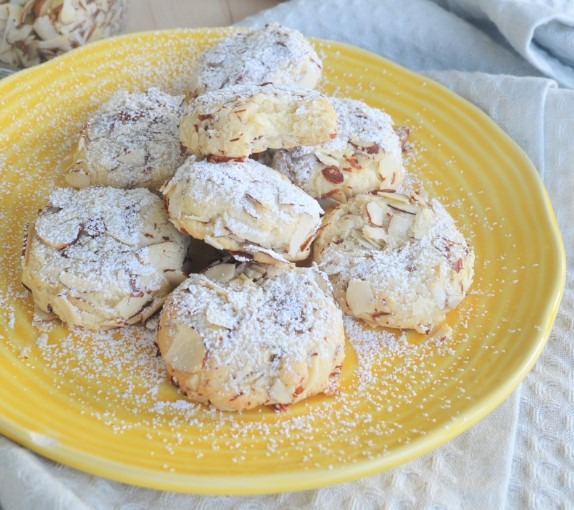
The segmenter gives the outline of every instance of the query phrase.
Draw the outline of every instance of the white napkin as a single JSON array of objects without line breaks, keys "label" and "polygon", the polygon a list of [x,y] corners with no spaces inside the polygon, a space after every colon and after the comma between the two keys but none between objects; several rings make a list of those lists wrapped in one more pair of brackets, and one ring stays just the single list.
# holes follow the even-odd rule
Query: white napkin
[{"label": "white napkin", "polygon": [[[569,254],[567,291],[550,341],[532,373],[513,395],[496,411],[456,439],[421,458],[387,472],[320,490],[255,497],[204,497],[147,490],[97,478],[44,459],[0,437],[0,503],[5,510],[52,509],[134,509],[317,508],[425,508],[474,509],[497,508],[568,508],[574,489],[574,394],[574,345],[571,341],[574,325],[573,259]],[[298,0],[289,2],[244,21],[249,27],[275,20],[315,36],[341,40],[373,50],[440,81],[479,106],[504,128],[527,152],[545,179],[567,246],[574,244],[574,203],[574,173],[569,170],[574,157],[574,146],[570,139],[574,129],[574,92],[557,88],[553,80],[533,77],[545,72],[564,85],[571,70],[562,75],[547,62],[547,68],[534,58],[536,51],[522,58],[509,45],[515,38],[494,35],[487,19],[486,1],[448,0],[448,6],[462,16],[478,20],[475,26],[456,15],[430,0]],[[568,17],[565,10],[537,26],[532,16],[534,2],[521,2],[537,30],[527,28],[532,46],[572,37],[564,32],[568,24],[556,25]],[[502,27],[513,23],[503,23],[503,8],[494,24]],[[561,65],[567,69],[569,52]],[[542,38],[533,43],[533,33]]]},{"label": "white napkin", "polygon": [[514,49],[541,72],[553,77],[561,84],[568,87],[574,87],[574,6],[573,1],[543,0],[538,1],[526,0],[519,2],[512,0],[433,0],[437,3],[464,17],[473,20],[486,20],[496,27]]}]

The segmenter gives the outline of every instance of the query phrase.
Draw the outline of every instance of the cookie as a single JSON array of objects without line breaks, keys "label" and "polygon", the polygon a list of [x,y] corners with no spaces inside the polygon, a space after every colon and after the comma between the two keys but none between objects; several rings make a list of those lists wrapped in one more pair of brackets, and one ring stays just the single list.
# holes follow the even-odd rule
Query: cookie
[{"label": "cookie", "polygon": [[341,313],[332,296],[332,289],[325,275],[314,268],[280,268],[252,263],[223,263],[210,268],[203,274],[193,274],[169,296],[162,311],[156,337],[161,354],[174,381],[189,400],[212,405],[221,410],[238,411],[265,405],[281,409],[316,394],[333,394],[338,388],[340,372],[344,357],[344,333]]},{"label": "cookie", "polygon": [[405,175],[402,159],[402,143],[394,129],[391,117],[381,110],[372,108],[360,101],[349,99],[330,98],[338,117],[337,136],[328,142],[315,146],[302,146],[274,152],[271,166],[289,177],[292,182],[317,199],[331,198],[341,202],[352,196],[380,189],[395,190]]},{"label": "cookie", "polygon": [[83,128],[78,141],[74,161],[65,178],[71,186],[82,188],[92,185],[99,185],[127,189],[141,187],[156,190],[171,176],[183,161],[184,157],[179,137],[179,123],[182,112],[183,96],[171,96],[154,87],[145,92],[132,92],[120,91],[98,109]]},{"label": "cookie", "polygon": [[260,28],[243,31],[225,38],[203,52],[191,73],[190,90],[194,96],[207,92],[238,84],[260,84],[265,83],[284,84],[313,89],[319,82],[322,71],[322,63],[314,49],[301,33],[296,30],[273,23]]},{"label": "cookie", "polygon": [[24,249],[22,282],[31,291],[36,307],[43,313],[54,314],[69,326],[78,326],[92,330],[102,330],[136,323],[145,320],[161,307],[168,293],[186,277],[182,271],[187,249],[186,237],[177,231],[169,221],[161,199],[146,189],[122,190],[106,187],[91,187],[80,190],[60,187],[51,193],[48,204],[29,225]]},{"label": "cookie", "polygon": [[171,221],[178,229],[219,249],[231,251],[235,256],[273,264],[306,259],[310,252],[310,246],[320,225],[321,209],[317,202],[291,183],[282,174],[251,159],[241,162],[212,163],[206,160],[197,161],[192,156],[182,165],[173,178],[162,189]]},{"label": "cookie", "polygon": [[269,148],[275,149],[322,143],[336,136],[337,128],[336,114],[329,100],[324,96],[314,90],[298,89],[282,85],[238,85],[201,95],[189,103],[180,125],[180,137],[183,144],[191,154],[206,156],[213,160],[246,159],[250,154],[262,152]]},{"label": "cookie", "polygon": [[372,325],[403,329],[413,329],[427,334],[446,317],[446,313],[456,307],[466,295],[473,279],[474,254],[448,213],[436,199],[428,203],[414,200],[405,195],[381,193],[356,196],[325,215],[322,227],[313,248],[313,258],[322,270],[328,274],[334,287],[337,300],[344,312]]}]

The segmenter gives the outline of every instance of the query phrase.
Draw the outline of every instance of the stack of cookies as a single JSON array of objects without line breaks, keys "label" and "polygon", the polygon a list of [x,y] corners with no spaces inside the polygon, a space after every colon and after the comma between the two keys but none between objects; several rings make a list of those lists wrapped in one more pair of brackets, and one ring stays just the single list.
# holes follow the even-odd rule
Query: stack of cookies
[{"label": "stack of cookies", "polygon": [[[261,29],[241,32],[227,37],[203,53],[194,68],[187,97],[174,97],[154,88],[136,93],[119,92],[98,110],[80,133],[75,162],[65,177],[72,188],[56,189],[38,218],[29,225],[23,261],[23,283],[30,289],[39,312],[55,315],[70,326],[99,330],[141,322],[162,308],[155,338],[172,379],[189,399],[225,410],[242,410],[264,405],[280,409],[318,393],[336,394],[344,355],[343,312],[375,326],[431,332],[464,297],[472,281],[474,254],[440,202],[427,199],[425,192],[398,193],[406,174],[402,158],[408,132],[394,129],[390,116],[357,100],[328,97],[314,90],[321,78],[322,62],[302,34],[273,23]],[[188,275],[186,260],[204,248],[218,249],[218,261]]]}]

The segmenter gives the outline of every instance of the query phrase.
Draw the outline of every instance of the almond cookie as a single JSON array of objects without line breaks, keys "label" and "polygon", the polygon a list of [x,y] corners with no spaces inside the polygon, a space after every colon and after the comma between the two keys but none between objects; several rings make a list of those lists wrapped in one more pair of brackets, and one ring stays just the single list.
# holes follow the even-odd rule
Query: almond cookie
[{"label": "almond cookie", "polygon": [[243,31],[226,37],[201,54],[197,63],[192,72],[190,91],[195,96],[207,92],[238,84],[260,84],[264,83],[285,84],[306,88],[314,88],[319,82],[322,71],[321,61],[314,49],[301,33],[296,30],[273,23],[260,28]]},{"label": "almond cookie", "polygon": [[267,405],[280,409],[316,394],[334,394],[338,388],[340,372],[344,357],[344,333],[341,312],[333,299],[331,287],[325,275],[314,268],[280,268],[252,263],[214,265],[202,274],[193,274],[169,296],[162,311],[156,337],[161,354],[174,381],[189,400],[212,405],[221,410],[236,411]]},{"label": "almond cookie", "polygon": [[82,130],[77,145],[74,163],[66,175],[67,182],[74,187],[83,188],[92,185],[98,185],[129,189],[137,187],[144,187],[155,191],[171,176],[183,161],[184,157],[179,137],[179,123],[182,112],[183,96],[172,96],[164,93],[156,88],[151,88],[146,92],[119,92],[97,110]]},{"label": "almond cookie", "polygon": [[402,160],[402,146],[401,141],[393,128],[391,117],[381,110],[372,108],[360,101],[349,99],[330,98],[338,117],[337,137],[323,144],[315,146],[302,146],[287,150],[275,151],[271,166],[289,177],[291,181],[315,198],[332,198],[343,203],[348,197],[380,189],[395,190],[404,177],[405,173]]},{"label": "almond cookie", "polygon": [[169,221],[161,199],[146,189],[124,190],[102,187],[90,187],[78,191],[68,188],[58,188],[50,194],[48,205],[40,213],[36,220],[29,224],[24,250],[22,282],[31,291],[36,307],[41,313],[54,314],[69,326],[79,326],[92,330],[102,330],[136,323],[146,319],[161,307],[168,293],[186,277],[182,270],[187,248],[186,237],[177,231]]},{"label": "almond cookie", "polygon": [[473,279],[474,255],[449,214],[436,199],[428,203],[400,194],[381,193],[356,196],[325,215],[324,222],[313,248],[313,258],[328,275],[335,288],[335,295],[344,312],[375,326],[417,330],[427,334],[446,317],[446,313],[457,306],[465,296]]},{"label": "almond cookie", "polygon": [[191,154],[208,156],[213,160],[246,159],[249,155],[264,151],[269,148],[275,149],[322,143],[336,136],[337,128],[336,114],[329,100],[324,96],[313,90],[297,89],[281,85],[237,85],[217,91],[204,94],[190,102],[180,123],[180,137],[183,144]]},{"label": "almond cookie", "polygon": [[237,257],[252,258],[260,262],[276,264],[305,259],[310,254],[310,246],[320,225],[322,211],[317,202],[291,183],[282,174],[251,159],[241,162],[212,163],[205,160],[197,162],[192,156],[182,165],[173,178],[162,189],[170,218],[176,227],[196,238],[201,239],[215,248],[232,252]]}]

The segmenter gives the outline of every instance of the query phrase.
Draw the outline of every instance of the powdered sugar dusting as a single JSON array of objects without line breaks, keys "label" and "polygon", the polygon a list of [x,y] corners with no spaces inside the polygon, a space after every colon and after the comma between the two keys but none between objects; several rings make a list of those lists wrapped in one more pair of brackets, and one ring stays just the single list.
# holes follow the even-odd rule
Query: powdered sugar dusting
[{"label": "powdered sugar dusting", "polygon": [[[280,150],[275,153],[272,166],[287,176],[296,184],[311,193],[313,176],[319,170],[331,167],[344,168],[350,175],[361,170],[363,165],[370,163],[374,168],[375,175],[379,173],[380,160],[391,155],[397,162],[397,166],[400,167],[401,145],[393,126],[392,118],[381,109],[372,108],[362,101],[344,98],[331,97],[330,100],[337,115],[337,136],[321,145],[306,145],[287,150]],[[373,187],[381,186],[387,188],[394,187],[391,180],[381,183],[378,179]],[[399,173],[398,168],[395,178],[399,179]],[[359,155],[362,161],[357,160]],[[352,194],[359,193],[355,190]]]},{"label": "powdered sugar dusting", "polygon": [[85,175],[85,181],[80,186],[91,184],[110,185],[120,188],[146,187],[156,188],[173,175],[183,159],[179,136],[179,125],[183,96],[171,96],[152,86],[147,92],[135,92],[119,91],[93,115],[81,133],[75,163],[67,177],[72,186]]},{"label": "powdered sugar dusting", "polygon": [[265,405],[288,405],[315,394],[335,392],[338,387],[338,376],[344,356],[344,339],[342,315],[331,294],[331,288],[316,268],[280,268],[250,264],[227,263],[213,266],[204,274],[192,275],[167,299],[159,325],[157,341],[168,368],[184,393],[194,401],[209,402],[220,410],[243,410]]},{"label": "powdered sugar dusting", "polygon": [[280,84],[266,84],[262,85],[254,83],[248,83],[231,86],[205,93],[192,100],[186,109],[190,113],[196,110],[202,114],[210,114],[218,111],[230,105],[242,106],[245,101],[251,99],[257,95],[267,96],[274,101],[278,103],[298,100],[301,104],[296,112],[303,115],[309,104],[318,99],[324,97],[321,93],[315,90]]},{"label": "powdered sugar dusting", "polygon": [[355,100],[335,97],[330,99],[338,116],[338,132],[336,137],[325,144],[324,148],[328,151],[345,151],[349,144],[364,149],[377,144],[383,152],[400,154],[400,147],[397,136],[392,128],[393,124],[391,117],[385,112],[379,109],[371,108],[363,102]]},{"label": "powdered sugar dusting", "polygon": [[[153,229],[154,225],[146,225],[143,211],[158,204],[159,198],[146,190],[138,189],[125,192],[109,188],[93,188],[77,191],[67,188],[57,188],[50,196],[49,206],[38,218],[35,224],[35,232],[44,243],[37,243],[35,247],[40,256],[52,262],[44,270],[44,278],[50,281],[49,272],[59,269],[58,275],[67,271],[77,276],[90,292],[110,293],[112,288],[118,288],[129,295],[139,285],[138,278],[150,276],[152,269],[137,251],[145,232]],[[166,220],[163,234],[179,239],[179,235]],[[155,284],[160,285],[161,279]]]},{"label": "powdered sugar dusting", "polygon": [[[168,203],[168,209],[174,223],[197,237],[205,238],[208,243],[218,248],[222,247],[235,251],[248,252],[256,256],[264,253],[264,249],[274,250],[273,258],[278,259],[301,260],[309,246],[304,244],[309,237],[314,235],[319,227],[322,210],[316,201],[292,184],[279,173],[251,159],[241,162],[212,163],[205,160],[199,162],[191,158],[176,172],[174,177],[162,190]],[[259,246],[252,250],[253,243]]]},{"label": "powdered sugar dusting", "polygon": [[[270,347],[278,358],[284,358],[291,362],[305,361],[310,343],[314,339],[331,336],[333,306],[327,306],[332,300],[320,293],[316,283],[318,276],[315,270],[305,269],[290,270],[269,268],[269,275],[260,280],[258,285],[245,284],[245,280],[238,278],[231,281],[227,292],[220,290],[214,292],[204,276],[191,277],[197,281],[186,281],[178,291],[181,297],[175,301],[179,315],[182,319],[191,321],[189,325],[198,329],[198,316],[206,306],[207,323],[200,327],[206,347],[221,366],[244,367],[235,357],[242,355],[249,357]],[[246,342],[245,350],[238,353],[236,345],[241,342]],[[216,321],[225,324],[223,329],[207,325]],[[316,348],[322,351],[327,348],[327,344],[317,344]],[[216,319],[209,317],[211,310],[218,315]]]},{"label": "powdered sugar dusting", "polygon": [[279,84],[283,83],[314,87],[321,74],[321,62],[314,49],[298,31],[284,28],[274,22],[261,29],[238,33],[224,39],[200,56],[197,66],[193,71],[193,88],[196,93],[215,90],[241,83],[251,83],[260,84],[268,82]]},{"label": "powdered sugar dusting", "polygon": [[[188,166],[202,185],[190,186],[191,198],[198,202],[205,201],[207,196],[211,200],[226,200],[229,209],[241,210],[245,209],[255,215],[258,214],[253,202],[261,204],[277,213],[279,222],[290,222],[292,212],[299,214],[305,214],[315,217],[323,212],[318,203],[282,178],[278,173],[248,158],[245,162],[210,163],[204,160],[191,163]],[[190,175],[188,171],[180,170],[172,182],[187,178]],[[279,205],[289,205],[284,209]]]}]

